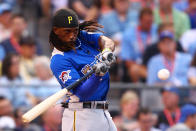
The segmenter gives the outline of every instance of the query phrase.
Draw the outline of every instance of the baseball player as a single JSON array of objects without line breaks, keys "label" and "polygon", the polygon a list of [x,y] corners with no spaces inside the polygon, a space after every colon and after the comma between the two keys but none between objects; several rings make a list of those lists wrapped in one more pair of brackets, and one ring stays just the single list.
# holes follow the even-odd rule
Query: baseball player
[{"label": "baseball player", "polygon": [[[72,90],[67,94],[68,98],[67,102],[63,104],[64,110],[62,121],[62,130],[65,131],[116,131],[116,128],[108,111],[108,104],[106,101],[106,96],[108,92],[109,88],[109,72],[99,69],[103,67],[106,68],[112,64],[115,59],[112,51],[114,51],[114,44],[112,40],[104,36],[100,33],[94,33],[98,31],[100,26],[97,22],[89,21],[85,21],[79,24],[78,18],[76,14],[71,10],[67,9],[62,9],[57,11],[53,17],[52,25],[52,29],[49,38],[50,43],[54,48],[51,59],[51,69],[63,89],[83,76],[90,70],[93,68],[96,72],[81,84]],[[97,62],[97,58],[100,57],[100,50],[101,52],[101,61]]]}]

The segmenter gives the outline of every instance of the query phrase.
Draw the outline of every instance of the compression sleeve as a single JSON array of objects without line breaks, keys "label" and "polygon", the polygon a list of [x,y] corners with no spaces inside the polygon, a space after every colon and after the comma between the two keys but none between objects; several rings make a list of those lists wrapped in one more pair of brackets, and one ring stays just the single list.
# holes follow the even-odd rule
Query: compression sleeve
[{"label": "compression sleeve", "polygon": [[94,73],[90,78],[85,81],[81,86],[77,87],[74,94],[80,98],[81,100],[85,100],[85,99],[90,97],[96,90],[98,87],[101,80],[101,76],[96,76]]}]

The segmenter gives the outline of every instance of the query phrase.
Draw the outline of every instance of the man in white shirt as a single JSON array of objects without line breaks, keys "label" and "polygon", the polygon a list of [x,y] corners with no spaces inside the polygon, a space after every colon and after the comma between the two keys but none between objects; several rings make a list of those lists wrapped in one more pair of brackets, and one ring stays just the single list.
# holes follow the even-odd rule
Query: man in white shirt
[{"label": "man in white shirt", "polygon": [[184,33],[179,40],[182,46],[185,51],[188,51],[192,43],[196,41],[196,36],[195,38],[196,33],[196,29],[191,29],[193,30],[189,30]]}]

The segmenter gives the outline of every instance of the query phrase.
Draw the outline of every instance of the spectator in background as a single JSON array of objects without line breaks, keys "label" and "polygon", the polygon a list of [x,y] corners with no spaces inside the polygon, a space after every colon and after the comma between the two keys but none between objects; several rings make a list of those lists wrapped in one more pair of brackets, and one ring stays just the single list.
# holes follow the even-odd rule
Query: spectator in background
[{"label": "spectator in background", "polygon": [[158,119],[157,128],[161,129],[161,131],[165,131],[168,128],[174,125],[179,121],[181,114],[181,113],[178,103],[179,105],[179,91],[177,87],[167,87],[163,89],[162,94],[162,101],[164,106],[164,110],[159,113],[158,115]]},{"label": "spectator in background", "polygon": [[196,33],[196,29],[193,28],[196,28],[196,0],[189,0],[190,4],[190,6],[187,11],[189,15],[192,28],[192,30],[190,30],[184,33],[182,37],[181,38],[182,45],[188,53],[190,53],[193,57],[196,52],[196,39],[195,37]]},{"label": "spectator in background", "polygon": [[189,29],[190,29],[190,22],[188,16],[183,12],[176,10],[178,9],[173,8],[172,3],[173,5],[173,0],[159,0],[159,8],[154,9],[154,13],[155,23],[160,24],[160,23],[169,22],[174,23],[175,38],[178,40],[181,36],[183,33]]},{"label": "spectator in background", "polygon": [[51,16],[51,12],[53,14],[58,10],[62,8],[67,8],[68,6],[68,0],[57,0],[59,1],[55,0],[41,0],[41,4],[43,15],[48,18],[52,17]]},{"label": "spectator in background", "polygon": [[42,128],[43,127],[42,131],[60,131],[61,129],[61,125],[62,111],[62,107],[58,105],[55,106],[50,108],[42,115],[43,126],[42,124]]},{"label": "spectator in background", "polygon": [[100,20],[99,19],[101,16],[106,14],[112,11],[112,6],[111,1],[113,0],[94,0],[94,4],[92,6],[89,10],[85,19],[88,20],[92,20],[92,19],[96,20]]},{"label": "spectator in background", "polygon": [[36,77],[31,80],[30,84],[35,85],[59,85],[56,79],[55,80],[55,76],[54,78],[50,69],[50,61],[48,57],[44,56],[37,56],[34,60],[34,65]]},{"label": "spectator in background", "polygon": [[[105,33],[105,35],[115,40],[115,39],[119,39],[119,42],[121,39],[123,30],[124,31],[128,28],[129,24],[134,23],[136,23],[138,18],[137,19],[138,13],[131,10],[130,9],[130,4],[129,0],[113,0],[112,3],[114,10],[111,12],[105,15],[100,18],[100,25],[101,23],[104,27],[103,30]],[[112,29],[111,27],[112,25]]]},{"label": "spectator in background", "polygon": [[191,28],[192,29],[196,28],[196,0],[188,0],[189,6],[186,11],[186,12],[189,16]]},{"label": "spectator in background", "polygon": [[[150,59],[151,58],[156,55],[160,53],[159,49],[158,48],[158,44],[159,40],[158,39],[155,43],[148,45],[144,52],[142,60],[142,64],[146,66],[147,66],[148,63]],[[158,35],[165,30],[166,30],[170,31],[174,33],[173,23],[163,23],[159,25],[158,31]],[[181,52],[185,52],[184,51],[180,43],[177,41],[177,51]]]},{"label": "spectator in background", "polygon": [[114,123],[117,129],[117,131],[123,131],[123,124],[122,117],[119,111],[110,111],[111,116]]},{"label": "spectator in background", "polygon": [[19,64],[20,60],[18,55],[16,54],[8,54],[5,58],[2,63],[2,77],[0,77],[0,84],[6,85],[7,84],[11,86],[16,85],[14,84],[19,84],[23,83],[23,81],[20,76],[19,73],[20,72],[19,69]]},{"label": "spectator in background", "polygon": [[[192,85],[190,86],[195,87],[196,85],[196,52],[193,58],[190,66],[188,71],[188,75],[189,85]],[[195,88],[191,88],[193,89],[189,91],[189,101],[194,104],[196,104],[196,98],[195,100],[196,95],[196,91]]]},{"label": "spectator in background", "polygon": [[5,4],[3,3],[9,4],[13,9],[13,5],[14,6],[18,3],[16,1],[10,0],[1,0],[0,3],[1,4]]},{"label": "spectator in background", "polygon": [[13,94],[11,89],[10,88],[11,85],[12,87],[16,84],[21,84],[23,81],[19,75],[19,56],[15,54],[9,54],[9,56],[8,54],[4,60],[3,59],[1,71],[2,72],[2,76],[0,78],[0,96],[3,96],[10,100],[13,100]]},{"label": "spectator in background", "polygon": [[150,8],[153,9],[156,5],[154,4],[156,4],[154,0],[130,0],[131,2],[131,8],[132,8],[139,11],[140,9],[148,7],[146,8]]},{"label": "spectator in background", "polygon": [[50,61],[48,57],[44,56],[39,56],[35,58],[33,64],[34,62],[34,65],[36,77],[30,80],[29,85],[37,86],[40,88],[37,88],[33,87],[31,93],[38,98],[43,99],[44,99],[48,97],[56,92],[60,90],[60,86],[55,77],[54,78],[50,69]]},{"label": "spectator in background", "polygon": [[21,52],[19,51],[21,51],[19,43],[20,38],[23,34],[27,26],[26,20],[25,19],[22,15],[18,14],[16,14],[11,17],[11,37],[8,39],[2,42],[0,46],[0,56],[1,60],[9,53],[15,53],[20,54]]},{"label": "spectator in background", "polygon": [[20,51],[21,55],[20,62],[20,74],[26,84],[28,84],[33,77],[35,77],[34,60],[36,57],[36,45],[35,41],[32,37],[28,36],[23,36],[25,37],[21,37],[19,42],[20,46]]},{"label": "spectator in background", "polygon": [[153,117],[152,113],[149,109],[145,108],[141,108],[138,113],[137,116],[137,120],[139,124],[139,128],[133,131],[162,131],[153,127]]},{"label": "spectator in background", "polygon": [[[194,56],[194,55],[196,52],[196,41],[193,42],[188,45],[189,46],[187,52],[188,53],[192,56]],[[187,44],[188,44],[188,43],[187,42]]]},{"label": "spectator in background", "polygon": [[1,42],[9,38],[10,36],[10,24],[11,10],[11,6],[9,4],[3,3],[4,4],[0,4],[0,42]]},{"label": "spectator in background", "polygon": [[[184,85],[188,85],[188,77],[187,73],[190,65],[191,60],[191,56],[188,54],[183,53],[179,52],[176,51],[176,42],[175,42],[173,33],[169,31],[164,31],[160,33],[159,43],[158,45],[160,52],[161,53],[151,58],[148,64],[148,72],[147,83],[151,85],[155,85],[157,84],[164,85],[166,84],[180,86]],[[170,72],[170,77],[166,80],[160,80],[157,76],[158,70],[165,68],[169,70]]]},{"label": "spectator in background", "polygon": [[22,130],[22,129],[24,125],[23,126],[22,116],[23,114],[21,110],[19,109],[15,109],[14,112],[14,117],[16,125],[16,131],[18,131]]},{"label": "spectator in background", "polygon": [[0,130],[10,130],[14,129],[16,125],[15,126],[14,115],[14,110],[12,105],[10,101],[4,97],[1,97],[0,95]]},{"label": "spectator in background", "polygon": [[14,131],[43,131],[41,127],[38,125],[40,123],[33,121],[35,122],[33,122],[29,124],[28,123],[28,127],[24,122],[23,124],[22,117],[23,113],[21,109],[16,109],[14,112],[14,117],[16,125],[16,127]]},{"label": "spectator in background", "polygon": [[0,96],[0,110],[1,108],[0,112],[0,116],[8,116],[13,118],[14,116],[13,112],[14,114],[14,109],[10,101],[4,97]]},{"label": "spectator in background", "polygon": [[190,67],[188,71],[188,75],[189,83],[190,85],[195,86],[196,84],[196,52],[192,60]]},{"label": "spectator in background", "polygon": [[132,82],[137,82],[141,79],[139,78],[145,78],[146,76],[146,68],[141,65],[142,61],[142,57],[145,49],[148,45],[153,43],[156,41],[157,37],[157,29],[156,25],[153,24],[153,13],[151,9],[149,8],[144,8],[140,11],[139,18],[139,24],[136,26],[129,27],[123,35],[122,45],[121,54],[121,58],[122,60],[126,61],[126,66],[128,69],[130,78],[131,77]]},{"label": "spectator in background", "polygon": [[149,8],[153,9],[155,5],[155,1],[153,0],[141,0],[142,8],[148,7]]},{"label": "spectator in background", "polygon": [[1,116],[0,119],[0,130],[3,131],[12,131],[15,129],[15,125],[16,126],[14,121],[13,118],[6,116]]},{"label": "spectator in background", "polygon": [[[112,6],[114,10],[111,12],[102,16],[100,19],[100,25],[101,23],[104,27],[103,30],[106,36],[110,37],[115,43],[115,52],[114,52],[116,56],[119,56],[121,48],[122,34],[129,26],[132,23],[136,23],[138,18],[138,14],[137,12],[130,9],[130,4],[129,0],[112,0]],[[118,58],[117,61],[118,64],[112,66],[111,70],[110,68],[111,80],[116,81],[120,80],[121,78],[122,72],[119,76],[119,73],[121,69],[121,62]],[[112,29],[111,27],[112,25]]]},{"label": "spectator in background", "polygon": [[195,38],[196,33],[196,29],[192,29],[187,31],[186,31],[179,40],[179,41],[181,44],[184,50],[184,51],[188,52],[192,54],[192,51],[195,51],[191,49],[191,46],[194,47],[193,43],[194,45],[196,41],[196,36]]},{"label": "spectator in background", "polygon": [[189,4],[188,0],[173,0],[174,2],[173,3],[173,7],[179,10],[184,12],[185,10],[186,12],[187,7],[188,9]]},{"label": "spectator in background", "polygon": [[90,8],[92,7],[94,0],[69,0],[68,5],[69,5],[69,9],[70,8],[76,12],[80,20],[84,20],[85,19]]},{"label": "spectator in background", "polygon": [[196,129],[196,106],[191,104],[188,104],[184,105],[181,109],[181,115],[179,123],[175,125],[166,131],[192,131]]},{"label": "spectator in background", "polygon": [[139,107],[139,98],[137,94],[135,92],[131,91],[128,91],[124,93],[121,98],[120,103],[121,111],[123,122],[123,129],[129,130],[133,130],[137,128],[138,128],[138,123],[136,121],[136,115],[138,111]]}]

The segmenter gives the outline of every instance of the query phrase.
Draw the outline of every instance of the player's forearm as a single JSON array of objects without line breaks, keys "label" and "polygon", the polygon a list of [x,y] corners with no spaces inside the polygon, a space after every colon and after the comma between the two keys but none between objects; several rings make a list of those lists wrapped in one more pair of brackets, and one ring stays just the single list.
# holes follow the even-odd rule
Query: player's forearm
[{"label": "player's forearm", "polygon": [[115,48],[115,45],[113,41],[109,38],[105,36],[100,36],[99,43],[99,45],[101,49],[102,50],[106,48],[108,48],[112,50],[113,52]]},{"label": "player's forearm", "polygon": [[90,77],[90,78],[85,81],[81,86],[77,87],[75,95],[79,97],[79,98],[83,100],[87,98],[88,98],[93,95],[93,94],[97,89],[99,85],[101,77],[102,76],[98,76],[94,74]]}]

